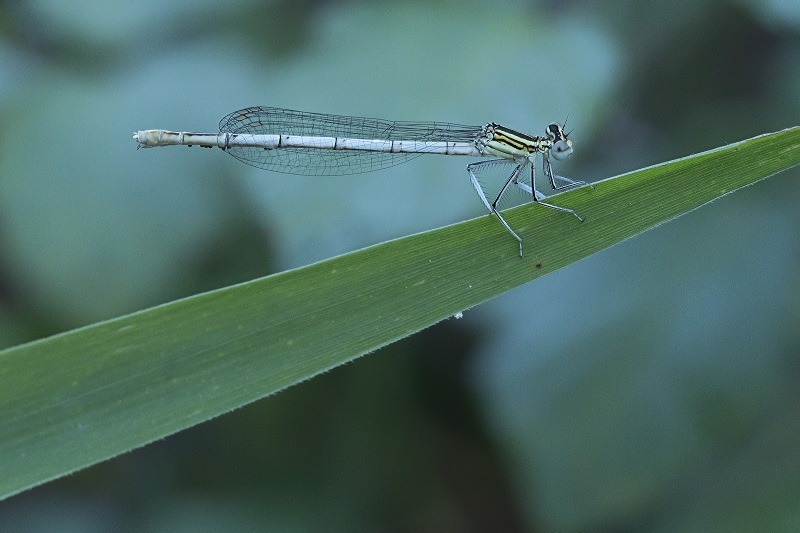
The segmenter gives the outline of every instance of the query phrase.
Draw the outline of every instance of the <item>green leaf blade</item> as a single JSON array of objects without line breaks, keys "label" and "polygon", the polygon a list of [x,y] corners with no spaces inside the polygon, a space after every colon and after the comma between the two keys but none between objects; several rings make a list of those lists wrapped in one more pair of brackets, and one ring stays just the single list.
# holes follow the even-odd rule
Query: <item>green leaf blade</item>
[{"label": "green leaf blade", "polygon": [[297,383],[413,333],[489,299],[695,209],[722,196],[800,163],[800,128],[796,127],[637,171],[552,197],[552,203],[574,209],[586,220],[582,223],[569,215],[529,204],[503,212],[509,223],[524,238],[525,258],[519,258],[517,243],[494,218],[487,216],[396,240],[294,270],[188,298],[0,352],[0,499],[25,489],[130,450],[209,419]]}]

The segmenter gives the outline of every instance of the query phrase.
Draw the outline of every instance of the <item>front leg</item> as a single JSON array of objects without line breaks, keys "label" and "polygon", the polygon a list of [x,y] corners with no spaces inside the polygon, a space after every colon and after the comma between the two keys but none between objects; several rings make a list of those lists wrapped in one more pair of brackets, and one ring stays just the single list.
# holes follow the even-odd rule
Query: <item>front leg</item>
[{"label": "front leg", "polygon": [[[584,181],[575,181],[565,177],[556,175],[553,172],[551,164],[547,155],[542,155],[543,166],[543,170],[548,177],[551,187],[555,191],[561,191],[575,187],[588,185],[594,190],[594,186]],[[556,178],[567,183],[558,187],[555,182]]]},{"label": "front leg", "polygon": [[[558,206],[544,202],[539,199],[539,194],[543,198],[546,196],[539,192],[535,189],[535,174],[533,169],[534,165],[532,165],[531,179],[533,200],[538,204],[552,209],[572,214],[582,222],[583,220],[574,210]],[[544,169],[554,190],[564,189],[572,186],[582,184],[586,185],[586,182],[574,182],[570,179],[571,184],[559,188],[555,186],[554,177],[550,163],[548,158],[543,156],[543,163]]]}]

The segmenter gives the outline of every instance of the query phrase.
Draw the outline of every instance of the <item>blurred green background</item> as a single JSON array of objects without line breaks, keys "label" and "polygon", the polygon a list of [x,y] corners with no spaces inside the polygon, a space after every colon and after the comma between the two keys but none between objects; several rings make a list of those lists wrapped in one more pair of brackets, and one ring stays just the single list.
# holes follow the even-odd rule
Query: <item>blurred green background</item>
[{"label": "blurred green background", "polygon": [[[0,344],[9,346],[218,287],[306,264],[375,243],[485,214],[464,172],[465,158],[424,157],[379,173],[333,178],[287,176],[252,169],[219,151],[175,148],[137,151],[131,132],[153,128],[211,132],[228,112],[255,104],[401,120],[436,120],[473,124],[495,121],[533,134],[568,116],[576,153],[557,170],[570,178],[592,181],[800,123],[800,3],[790,0],[655,2],[483,2],[165,1],[34,0],[0,4]],[[344,367],[163,441],[0,502],[2,531],[314,531],[663,531],[800,530],[800,171],[794,169],[512,292]]]}]

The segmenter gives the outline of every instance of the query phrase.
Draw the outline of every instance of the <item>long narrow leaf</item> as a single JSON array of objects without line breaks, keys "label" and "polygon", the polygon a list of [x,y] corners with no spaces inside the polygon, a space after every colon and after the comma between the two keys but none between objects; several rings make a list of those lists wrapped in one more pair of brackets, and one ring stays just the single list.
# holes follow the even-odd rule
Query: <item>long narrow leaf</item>
[{"label": "long narrow leaf", "polygon": [[586,220],[582,223],[568,215],[528,204],[505,212],[507,220],[525,239],[525,258],[519,258],[517,244],[495,219],[488,216],[392,241],[284,273],[181,300],[0,352],[0,498],[136,448],[278,391],[401,338],[502,293],[629,238],[731,192],[800,163],[800,128],[792,128],[599,182],[594,190],[586,187],[553,197],[553,203],[576,209]]}]

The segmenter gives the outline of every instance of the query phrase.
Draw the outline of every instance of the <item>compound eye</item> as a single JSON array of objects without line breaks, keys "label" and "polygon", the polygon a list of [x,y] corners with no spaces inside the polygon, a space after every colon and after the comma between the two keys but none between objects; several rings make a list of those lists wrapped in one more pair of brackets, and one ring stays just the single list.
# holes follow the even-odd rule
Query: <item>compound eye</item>
[{"label": "compound eye", "polygon": [[557,160],[562,160],[567,158],[571,154],[573,149],[571,140],[560,140],[554,143],[551,149],[551,153],[553,157]]},{"label": "compound eye", "polygon": [[556,123],[552,123],[548,125],[546,132],[549,138],[556,140],[561,140],[565,139],[562,127]]}]

